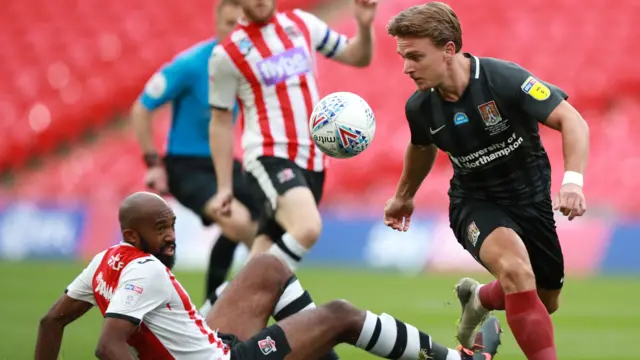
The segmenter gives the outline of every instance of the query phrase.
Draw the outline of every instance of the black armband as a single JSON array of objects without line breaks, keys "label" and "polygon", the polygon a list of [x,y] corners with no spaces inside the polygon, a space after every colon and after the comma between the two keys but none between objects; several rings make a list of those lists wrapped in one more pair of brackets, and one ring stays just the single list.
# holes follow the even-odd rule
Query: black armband
[{"label": "black armband", "polygon": [[161,165],[161,160],[159,155],[155,153],[147,153],[149,154],[144,154],[144,161],[147,167],[152,167]]}]

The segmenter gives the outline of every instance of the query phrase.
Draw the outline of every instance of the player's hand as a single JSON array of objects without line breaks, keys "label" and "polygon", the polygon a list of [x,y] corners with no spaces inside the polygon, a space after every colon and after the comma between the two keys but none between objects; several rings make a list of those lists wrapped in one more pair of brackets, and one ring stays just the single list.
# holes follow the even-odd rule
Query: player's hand
[{"label": "player's hand", "polygon": [[146,186],[155,191],[160,195],[164,195],[168,193],[168,188],[167,177],[166,172],[163,166],[153,166],[148,169],[145,175],[145,182]]},{"label": "player's hand", "polygon": [[413,198],[403,198],[395,196],[386,202],[384,213],[384,224],[395,230],[406,232],[409,228],[412,214],[414,210],[414,203]]},{"label": "player's hand", "polygon": [[572,220],[578,216],[582,216],[586,211],[587,206],[584,194],[581,186],[576,184],[568,183],[562,186],[554,202],[553,211],[559,210],[564,216],[568,216],[568,220]]},{"label": "player's hand", "polygon": [[231,205],[233,198],[233,194],[232,190],[228,189],[221,188],[207,203],[206,207],[209,214],[213,214],[215,216],[223,216],[227,217],[231,215]]},{"label": "player's hand", "polygon": [[355,16],[357,21],[359,25],[366,26],[371,26],[375,17],[378,1],[376,0],[355,0]]}]

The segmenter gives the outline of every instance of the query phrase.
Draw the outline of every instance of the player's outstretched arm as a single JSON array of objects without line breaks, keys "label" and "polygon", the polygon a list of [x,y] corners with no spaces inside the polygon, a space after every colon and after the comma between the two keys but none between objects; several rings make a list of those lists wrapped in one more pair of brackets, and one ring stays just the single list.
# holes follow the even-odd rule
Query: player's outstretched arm
[{"label": "player's outstretched arm", "polygon": [[40,321],[37,342],[35,352],[35,360],[57,359],[59,352],[64,330],[66,326],[86,313],[93,305],[87,302],[74,299],[64,293]]},{"label": "player's outstretched arm", "polygon": [[356,67],[365,67],[369,65],[373,56],[374,33],[372,24],[375,16],[377,5],[377,0],[355,0],[355,15],[358,27],[356,36],[350,39],[344,50],[337,54],[334,59],[339,62]]},{"label": "player's outstretched arm", "polygon": [[136,331],[137,327],[132,321],[124,318],[109,317],[105,319],[101,333],[95,353],[96,357],[102,360],[121,360],[134,359],[127,341],[128,338]]}]

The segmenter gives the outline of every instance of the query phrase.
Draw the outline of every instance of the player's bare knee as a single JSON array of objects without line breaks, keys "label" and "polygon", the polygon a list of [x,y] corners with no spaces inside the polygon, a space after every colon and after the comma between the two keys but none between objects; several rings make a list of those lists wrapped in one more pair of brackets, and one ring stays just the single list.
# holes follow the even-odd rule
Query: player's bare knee
[{"label": "player's bare knee", "polygon": [[308,249],[312,247],[320,236],[322,225],[321,219],[319,217],[308,222],[301,223],[289,231],[288,232],[303,246]]},{"label": "player's bare knee", "polygon": [[525,291],[535,289],[536,285],[534,272],[529,262],[527,261],[522,261],[521,259],[505,257],[501,262],[500,269],[496,274],[502,286],[505,293],[511,293]]},{"label": "player's bare knee", "polygon": [[264,288],[275,291],[280,291],[286,282],[293,274],[287,266],[279,259],[275,256],[268,254],[260,254],[252,258],[250,262],[246,265],[247,271],[255,272],[259,277]]},{"label": "player's bare knee", "polygon": [[321,306],[324,308],[331,314],[331,320],[334,324],[334,329],[339,329],[340,337],[339,341],[348,341],[351,337],[355,336],[356,338],[362,326],[365,317],[365,313],[357,308],[346,300],[341,299],[339,300],[333,300]]}]

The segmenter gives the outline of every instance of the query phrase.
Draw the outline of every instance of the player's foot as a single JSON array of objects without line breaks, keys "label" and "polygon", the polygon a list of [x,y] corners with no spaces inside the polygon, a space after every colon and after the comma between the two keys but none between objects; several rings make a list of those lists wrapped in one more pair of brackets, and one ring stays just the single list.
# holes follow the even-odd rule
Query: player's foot
[{"label": "player's foot", "polygon": [[474,343],[476,329],[483,321],[489,313],[481,304],[476,294],[480,285],[478,282],[470,278],[463,278],[457,283],[455,290],[457,296],[460,302],[462,309],[461,316],[457,328],[457,337],[462,347],[469,349],[473,347]]},{"label": "player's foot", "polygon": [[501,343],[501,336],[502,330],[499,321],[496,317],[490,317],[484,322],[480,331],[475,338],[474,345],[471,350],[466,349],[461,346],[459,348],[461,360],[493,360],[498,352],[498,348]]}]

